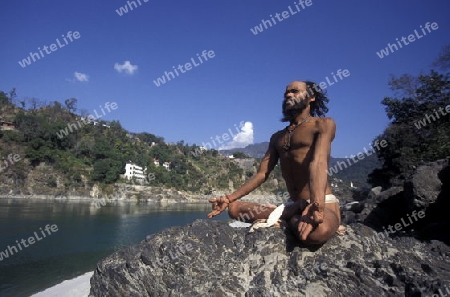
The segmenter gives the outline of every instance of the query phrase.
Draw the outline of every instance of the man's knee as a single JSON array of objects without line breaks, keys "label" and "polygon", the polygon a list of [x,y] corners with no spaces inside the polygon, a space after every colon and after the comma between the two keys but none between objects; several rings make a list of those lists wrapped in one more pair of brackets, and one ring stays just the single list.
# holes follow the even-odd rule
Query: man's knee
[{"label": "man's knee", "polygon": [[239,216],[239,202],[233,202],[228,205],[228,214],[230,218],[235,219]]},{"label": "man's knee", "polygon": [[237,201],[232,203],[228,204],[228,216],[233,219],[235,219],[239,212],[239,211],[236,206]]},{"label": "man's knee", "polygon": [[302,242],[306,244],[317,245],[324,244],[330,237],[325,227],[321,228],[317,228],[310,233],[305,240],[301,234],[298,234],[298,239]]},{"label": "man's knee", "polygon": [[317,228],[316,229],[314,235],[316,235],[317,240],[318,239],[327,240],[333,233],[333,232],[328,224],[323,224],[323,223]]},{"label": "man's knee", "polygon": [[313,231],[308,237],[306,241],[307,242],[313,244],[322,244],[329,240],[335,233],[337,230],[337,226],[335,229],[334,224],[325,224],[323,223],[319,225],[320,226]]},{"label": "man's knee", "polygon": [[257,214],[259,214],[258,212],[254,212],[255,205],[252,210],[252,208],[248,206],[248,204],[240,202],[234,202],[228,205],[228,213],[230,218],[244,222],[252,222],[256,219],[258,219]]}]

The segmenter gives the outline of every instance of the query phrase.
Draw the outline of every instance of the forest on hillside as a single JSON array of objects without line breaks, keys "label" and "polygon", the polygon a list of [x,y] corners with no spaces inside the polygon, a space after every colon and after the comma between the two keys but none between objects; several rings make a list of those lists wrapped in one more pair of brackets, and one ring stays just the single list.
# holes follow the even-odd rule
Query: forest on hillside
[{"label": "forest on hillside", "polygon": [[[0,154],[4,159],[11,154],[19,155],[21,160],[5,170],[2,177],[9,179],[2,187],[13,188],[23,193],[26,179],[30,172],[44,165],[51,169],[45,175],[43,187],[58,188],[60,192],[68,192],[73,189],[91,187],[95,184],[103,186],[119,182],[130,182],[120,178],[127,162],[132,162],[142,167],[147,167],[147,174],[151,174],[155,177],[143,184],[199,193],[209,193],[214,190],[228,190],[239,185],[254,174],[259,161],[255,160],[254,166],[245,170],[228,158],[221,155],[215,150],[201,150],[197,145],[188,145],[181,141],[171,144],[165,142],[163,138],[147,132],[137,133],[130,133],[122,127],[119,121],[89,121],[86,111],[77,109],[77,100],[73,97],[62,102],[55,101],[48,103],[34,98],[26,100],[17,100],[14,88],[10,93],[0,92],[0,119],[5,125],[9,123],[16,128],[8,130],[0,130]],[[266,183],[262,190],[274,192],[278,189],[277,183]],[[155,159],[161,165],[167,162],[169,168],[155,165]],[[280,179],[279,170],[275,170],[271,179],[275,176]]]}]

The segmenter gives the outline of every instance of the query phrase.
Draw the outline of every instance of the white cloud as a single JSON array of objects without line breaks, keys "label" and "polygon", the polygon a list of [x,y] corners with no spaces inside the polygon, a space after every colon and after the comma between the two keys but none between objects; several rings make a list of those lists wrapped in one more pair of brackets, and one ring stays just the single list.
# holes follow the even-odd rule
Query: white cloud
[{"label": "white cloud", "polygon": [[234,135],[233,140],[227,143],[223,146],[218,149],[220,150],[238,148],[242,148],[250,144],[253,144],[253,126],[252,122],[243,122],[243,120],[240,124],[241,131],[238,134]]},{"label": "white cloud", "polygon": [[89,80],[89,75],[82,73],[76,71],[75,73],[74,71],[74,79],[71,81],[73,82],[77,81],[82,82],[88,82]]},{"label": "white cloud", "polygon": [[116,62],[114,66],[114,69],[118,71],[120,73],[124,72],[127,74],[131,75],[135,72],[137,71],[138,67],[137,65],[133,65],[129,62],[131,61],[126,61],[121,65]]}]

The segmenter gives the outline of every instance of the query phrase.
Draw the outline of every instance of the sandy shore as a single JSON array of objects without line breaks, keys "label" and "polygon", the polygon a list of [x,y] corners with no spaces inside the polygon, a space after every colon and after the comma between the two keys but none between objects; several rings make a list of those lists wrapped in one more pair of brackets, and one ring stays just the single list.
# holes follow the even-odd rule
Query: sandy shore
[{"label": "sandy shore", "polygon": [[31,296],[32,297],[59,297],[63,296],[68,297],[88,297],[90,290],[90,279],[94,272],[89,272],[70,280],[63,281],[63,282]]}]

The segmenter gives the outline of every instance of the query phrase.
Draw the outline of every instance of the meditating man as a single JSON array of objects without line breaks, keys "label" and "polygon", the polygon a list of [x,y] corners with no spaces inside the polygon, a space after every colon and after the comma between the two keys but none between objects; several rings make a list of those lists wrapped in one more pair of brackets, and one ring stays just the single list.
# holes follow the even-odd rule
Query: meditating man
[{"label": "meditating man", "polygon": [[331,148],[331,143],[335,136],[336,125],[332,118],[323,117],[328,110],[326,104],[329,100],[323,90],[315,83],[307,81],[295,81],[288,85],[285,92],[282,107],[284,117],[281,121],[290,122],[288,126],[272,135],[268,149],[262,160],[257,173],[247,182],[231,194],[209,200],[213,205],[213,211],[208,214],[209,218],[216,216],[227,208],[231,218],[244,220],[251,223],[263,219],[268,219],[271,213],[278,208],[274,205],[237,201],[242,197],[248,194],[266,181],[279,159],[283,177],[290,195],[289,203],[282,205],[281,218],[302,242],[309,244],[321,244],[325,242],[338,230],[341,218],[338,201],[335,196],[331,194],[331,189],[328,183],[327,174]]}]

